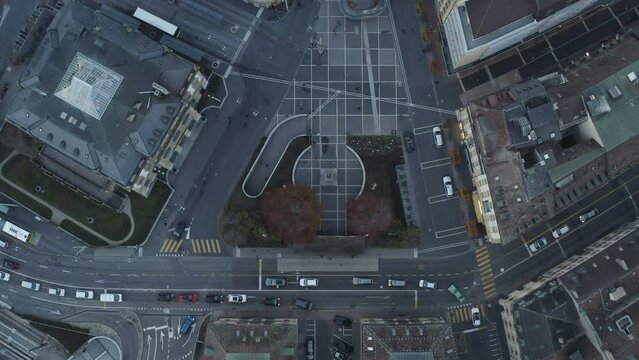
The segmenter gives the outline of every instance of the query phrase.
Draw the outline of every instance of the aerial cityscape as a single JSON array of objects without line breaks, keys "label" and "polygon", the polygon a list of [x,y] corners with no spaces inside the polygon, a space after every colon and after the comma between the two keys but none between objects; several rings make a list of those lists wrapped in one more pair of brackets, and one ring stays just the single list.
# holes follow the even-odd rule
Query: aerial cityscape
[{"label": "aerial cityscape", "polygon": [[1,360],[637,360],[639,354],[639,214],[639,0],[0,0],[0,356]]}]

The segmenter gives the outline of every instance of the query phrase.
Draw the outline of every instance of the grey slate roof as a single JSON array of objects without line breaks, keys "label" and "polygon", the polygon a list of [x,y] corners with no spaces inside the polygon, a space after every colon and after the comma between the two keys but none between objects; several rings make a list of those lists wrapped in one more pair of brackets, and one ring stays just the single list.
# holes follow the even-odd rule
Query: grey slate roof
[{"label": "grey slate roof", "polygon": [[[123,19],[124,14],[115,15],[113,9],[95,11],[76,2],[70,2],[60,13],[49,28],[41,45],[22,74],[20,85],[26,89],[20,91],[4,115],[11,121],[35,137],[87,167],[103,174],[124,185],[128,184],[143,159],[152,156],[156,151],[181,105],[179,94],[193,69],[193,64],[165,51],[162,46],[130,27],[135,21],[123,25],[112,18]],[[98,73],[112,83],[119,76],[123,77],[113,94],[99,93],[100,82],[92,84],[91,76],[64,79],[67,90],[59,90],[65,73],[76,73],[68,67],[77,58],[87,59],[82,64],[94,63],[113,72],[116,77],[103,71]],[[169,95],[158,98],[148,93],[154,82],[168,89]],[[98,96],[87,96],[80,102],[74,100],[84,89],[94,91]],[[88,108],[83,110],[77,107],[78,103]],[[90,111],[94,105],[100,112]],[[113,87],[101,86],[109,91]]]}]

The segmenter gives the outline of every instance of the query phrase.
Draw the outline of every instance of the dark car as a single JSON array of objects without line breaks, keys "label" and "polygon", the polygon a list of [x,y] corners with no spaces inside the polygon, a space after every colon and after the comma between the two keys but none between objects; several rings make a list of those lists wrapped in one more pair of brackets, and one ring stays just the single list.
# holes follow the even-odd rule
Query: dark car
[{"label": "dark car", "polygon": [[198,295],[194,293],[186,293],[184,294],[179,294],[177,298],[178,301],[181,302],[197,302],[198,300]]},{"label": "dark car", "polygon": [[169,302],[173,301],[175,298],[175,294],[173,293],[159,293],[158,296],[158,301]]},{"label": "dark car", "polygon": [[350,327],[352,324],[352,320],[349,318],[342,316],[336,315],[333,322],[339,326]]},{"label": "dark car", "polygon": [[295,305],[300,308],[307,310],[312,310],[313,306],[313,303],[307,300],[300,299],[296,299],[295,301]]},{"label": "dark car", "polygon": [[275,287],[286,286],[287,284],[287,280],[284,278],[266,278],[265,285],[271,287]]},{"label": "dark car", "polygon": [[265,304],[263,305],[274,306],[280,306],[280,303],[281,299],[279,298],[265,298],[263,302]]},{"label": "dark car", "polygon": [[223,302],[225,298],[224,295],[206,295],[204,299],[205,302],[212,303],[221,303]]},{"label": "dark car", "polygon": [[334,339],[333,342],[333,346],[341,352],[347,354],[352,354],[354,350],[353,346],[340,339]]},{"label": "dark car", "polygon": [[4,260],[3,265],[3,267],[8,269],[17,270],[19,267],[19,263],[9,260]]},{"label": "dark car", "polygon": [[404,133],[405,147],[407,152],[410,153],[414,151],[415,149],[412,132],[408,131],[407,131],[405,132]]},{"label": "dark car", "polygon": [[188,224],[184,221],[180,221],[177,225],[173,231],[172,235],[177,239],[181,239],[183,236],[185,231]]}]

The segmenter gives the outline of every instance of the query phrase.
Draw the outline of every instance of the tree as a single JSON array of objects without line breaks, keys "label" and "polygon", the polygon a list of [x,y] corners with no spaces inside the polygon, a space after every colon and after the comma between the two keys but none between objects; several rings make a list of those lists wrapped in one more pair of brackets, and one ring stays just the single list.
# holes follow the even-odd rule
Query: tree
[{"label": "tree", "polygon": [[367,235],[375,237],[381,234],[389,228],[393,219],[393,212],[390,203],[386,200],[370,194],[365,194],[350,200],[347,205],[348,230],[353,234],[360,235]]},{"label": "tree", "polygon": [[304,244],[309,243],[315,240],[320,223],[321,208],[313,190],[308,185],[294,184],[289,184],[271,191],[265,194],[261,204],[262,208],[262,212],[268,232],[278,237],[288,244]]}]

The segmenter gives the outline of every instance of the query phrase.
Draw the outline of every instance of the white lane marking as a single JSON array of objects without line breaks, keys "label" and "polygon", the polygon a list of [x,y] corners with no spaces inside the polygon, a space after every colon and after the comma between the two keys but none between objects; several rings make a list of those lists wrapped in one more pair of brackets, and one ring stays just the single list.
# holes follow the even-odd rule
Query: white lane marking
[{"label": "white lane marking", "polygon": [[438,246],[436,247],[421,249],[418,250],[419,255],[420,254],[438,251],[456,247],[467,246],[468,246],[468,242],[466,241],[462,241],[456,243]]},{"label": "white lane marking", "polygon": [[264,8],[260,8],[257,13],[247,31],[244,36],[242,41],[236,51],[230,62],[228,67],[223,77],[227,78],[231,72],[234,65],[241,52],[244,48],[247,42],[253,31],[255,25],[263,12]]}]

